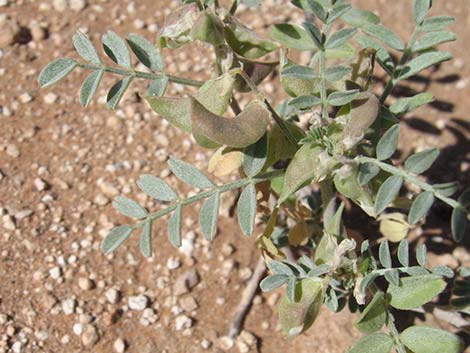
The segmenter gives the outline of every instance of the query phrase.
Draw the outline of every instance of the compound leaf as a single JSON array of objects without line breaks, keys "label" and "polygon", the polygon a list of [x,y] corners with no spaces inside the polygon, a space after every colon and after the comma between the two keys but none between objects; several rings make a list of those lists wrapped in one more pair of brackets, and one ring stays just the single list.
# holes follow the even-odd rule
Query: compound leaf
[{"label": "compound leaf", "polygon": [[133,230],[132,226],[126,225],[121,225],[112,229],[105,238],[102,244],[101,249],[106,256],[115,250],[130,236]]}]

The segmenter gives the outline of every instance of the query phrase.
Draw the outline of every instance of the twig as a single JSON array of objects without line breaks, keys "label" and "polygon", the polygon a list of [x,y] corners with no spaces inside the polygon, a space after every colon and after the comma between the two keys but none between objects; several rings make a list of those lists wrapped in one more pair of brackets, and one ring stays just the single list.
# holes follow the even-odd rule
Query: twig
[{"label": "twig", "polygon": [[247,286],[243,292],[241,301],[240,302],[235,313],[235,315],[230,327],[228,335],[231,339],[235,339],[239,334],[242,328],[243,323],[246,316],[251,306],[253,299],[258,288],[259,283],[265,274],[266,268],[265,262],[263,257],[260,257],[257,264],[253,274],[248,283]]}]

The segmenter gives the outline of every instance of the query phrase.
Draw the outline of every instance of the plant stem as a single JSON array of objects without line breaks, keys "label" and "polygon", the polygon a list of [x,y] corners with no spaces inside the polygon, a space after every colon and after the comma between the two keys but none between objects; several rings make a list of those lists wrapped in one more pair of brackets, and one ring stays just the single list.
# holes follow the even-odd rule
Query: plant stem
[{"label": "plant stem", "polygon": [[391,174],[400,176],[417,186],[421,188],[422,190],[432,192],[434,196],[447,204],[453,208],[460,206],[459,202],[443,195],[431,185],[408,173],[404,170],[398,168],[389,164],[385,163],[373,158],[362,156],[357,158],[360,163],[372,163],[376,165],[381,169]]},{"label": "plant stem", "polygon": [[400,339],[398,330],[397,329],[395,325],[395,319],[393,315],[389,310],[387,313],[388,318],[387,327],[388,328],[390,333],[393,338],[395,347],[397,351],[397,353],[407,353],[407,352],[403,344]]},{"label": "plant stem", "polygon": [[239,4],[239,0],[234,0],[230,9],[229,12],[232,16],[234,15],[237,9]]},{"label": "plant stem", "polygon": [[394,68],[392,72],[391,76],[388,81],[380,98],[380,103],[384,103],[387,98],[390,94],[396,85],[400,80],[400,75],[403,69],[403,66],[407,61],[412,53],[412,48],[416,42],[417,36],[420,32],[421,27],[419,24],[415,29],[408,43],[405,48],[402,56],[398,64]]},{"label": "plant stem", "polygon": [[144,225],[147,220],[154,220],[159,218],[175,210],[179,205],[186,206],[204,199],[218,193],[223,193],[229,191],[238,189],[250,184],[256,184],[273,178],[284,172],[283,170],[275,170],[277,171],[272,171],[253,178],[248,178],[240,179],[230,183],[217,186],[209,190],[198,193],[198,194],[188,198],[179,200],[165,208],[156,212],[150,214],[143,220],[134,225],[133,229],[140,228]]},{"label": "plant stem", "polygon": [[[326,68],[326,50],[323,44],[320,52],[319,67],[320,87],[321,109],[322,118],[325,122],[329,116],[328,112],[327,89],[326,78],[325,74]],[[329,25],[325,24],[322,29],[322,38],[326,38],[328,34],[329,30]]]},{"label": "plant stem", "polygon": [[205,82],[174,76],[161,73],[146,72],[134,70],[129,70],[106,66],[101,66],[79,63],[78,66],[84,69],[93,70],[97,70],[101,69],[107,72],[119,75],[126,76],[133,76],[139,78],[151,80],[167,77],[170,81],[175,83],[189,86],[198,87],[202,86]]}]

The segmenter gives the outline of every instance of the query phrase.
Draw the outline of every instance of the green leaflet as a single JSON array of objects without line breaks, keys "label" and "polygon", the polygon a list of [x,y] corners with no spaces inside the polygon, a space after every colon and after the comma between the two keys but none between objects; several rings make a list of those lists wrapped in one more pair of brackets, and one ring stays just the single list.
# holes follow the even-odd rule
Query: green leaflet
[{"label": "green leaflet", "polygon": [[182,243],[181,236],[181,230],[182,212],[182,208],[181,204],[179,204],[169,219],[167,227],[168,227],[168,236],[170,241],[172,245],[176,247],[180,247]]},{"label": "green leaflet", "polygon": [[310,144],[304,144],[297,152],[287,168],[285,179],[281,195],[279,197],[278,204],[280,204],[286,200],[290,195],[306,184],[313,182],[317,182],[323,179],[329,172],[334,162],[330,156],[320,147],[313,146]]},{"label": "green leaflet", "polygon": [[216,233],[217,227],[217,219],[219,210],[220,200],[220,193],[215,193],[204,202],[200,210],[199,221],[201,232],[206,240],[212,241]]},{"label": "green leaflet", "polygon": [[375,295],[370,303],[366,307],[361,314],[355,323],[356,328],[362,332],[367,333],[372,333],[380,330],[385,323],[386,319],[386,305],[384,293],[379,291]]},{"label": "green leaflet", "polygon": [[405,162],[404,166],[406,170],[416,174],[420,174],[424,172],[430,168],[439,155],[439,151],[436,147],[432,149],[430,149],[423,151],[419,152],[409,157]]},{"label": "green leaflet", "polygon": [[114,228],[110,231],[103,241],[101,248],[104,254],[107,255],[115,250],[130,236],[133,230],[132,226],[126,225],[122,225]]},{"label": "green leaflet", "polygon": [[84,59],[96,65],[101,65],[101,61],[97,52],[87,35],[79,31],[78,31],[72,36],[72,41],[75,48],[79,55]]},{"label": "green leaflet", "polygon": [[393,175],[388,177],[385,181],[380,187],[377,193],[374,208],[376,214],[379,214],[387,208],[389,204],[393,202],[399,193],[400,190],[403,183],[403,179],[401,176]]},{"label": "green leaflet", "polygon": [[152,256],[152,243],[151,245],[152,237],[152,219],[147,219],[144,224],[140,240],[140,249],[143,256],[148,258]]},{"label": "green leaflet", "polygon": [[362,338],[351,347],[346,353],[389,353],[394,345],[393,340],[391,337],[384,333],[373,333]]},{"label": "green leaflet", "polygon": [[255,176],[262,171],[267,159],[267,145],[268,139],[266,133],[262,138],[252,145],[247,147],[244,151],[243,164],[243,169],[246,175],[250,177]]},{"label": "green leaflet", "polygon": [[303,51],[307,51],[317,49],[311,38],[304,29],[298,26],[284,23],[286,24],[275,24],[271,29],[271,36],[277,41],[288,48],[292,48]]},{"label": "green leaflet", "polygon": [[87,107],[91,101],[100,83],[104,73],[104,69],[100,69],[92,72],[84,81],[81,88],[80,95],[80,101],[83,106]]},{"label": "green leaflet", "polygon": [[390,106],[390,111],[396,115],[400,115],[416,109],[421,106],[425,105],[433,101],[435,99],[431,93],[421,93],[411,97],[399,99]]},{"label": "green leaflet", "polygon": [[451,221],[451,227],[452,235],[455,241],[460,242],[463,240],[465,234],[467,223],[467,213],[465,209],[465,208],[458,206],[460,207],[455,207],[452,212]]},{"label": "green leaflet", "polygon": [[384,160],[390,158],[394,153],[396,149],[398,144],[399,130],[399,124],[395,124],[385,132],[379,141],[376,148],[377,160]]},{"label": "green leaflet", "polygon": [[147,217],[148,213],[146,209],[136,202],[126,197],[122,196],[116,196],[113,201],[112,204],[115,209],[122,214],[129,217],[140,219]]},{"label": "green leaflet", "polygon": [[116,108],[123,96],[125,92],[128,88],[134,77],[132,76],[128,76],[123,79],[117,82],[109,91],[107,97],[107,102],[108,108],[112,110],[116,109]]},{"label": "green leaflet", "polygon": [[246,235],[250,235],[253,233],[255,224],[255,219],[257,208],[256,188],[254,184],[250,184],[241,192],[237,205],[237,213],[238,219],[242,232]]},{"label": "green leaflet", "polygon": [[117,64],[126,68],[130,69],[132,65],[131,58],[129,50],[126,45],[125,41],[114,32],[113,31],[109,31],[102,36],[102,42],[104,50],[109,57]]},{"label": "green leaflet", "polygon": [[342,15],[342,19],[347,23],[354,27],[360,28],[366,25],[371,24],[377,24],[380,22],[380,18],[372,12],[370,11],[359,9],[351,9],[346,13]]},{"label": "green leaflet", "polygon": [[399,286],[390,285],[387,292],[390,297],[390,305],[398,309],[407,310],[416,308],[430,301],[444,290],[446,286],[446,282],[438,275],[422,275],[424,276],[409,277],[401,278]]},{"label": "green leaflet", "polygon": [[165,201],[174,201],[178,199],[178,196],[172,187],[163,180],[152,175],[146,174],[140,176],[136,183],[141,190],[148,195],[158,200]]},{"label": "green leaflet", "polygon": [[401,38],[394,32],[390,29],[383,26],[379,24],[367,24],[362,27],[364,32],[380,40],[388,46],[394,49],[402,51],[405,47],[405,46]]},{"label": "green leaflet", "polygon": [[424,192],[417,196],[412,205],[408,216],[408,220],[411,225],[415,224],[421,219],[426,216],[432,206],[434,202],[434,196],[432,192],[428,191]]},{"label": "green leaflet", "polygon": [[432,51],[424,53],[410,61],[404,68],[401,72],[399,78],[402,80],[409,78],[422,71],[430,67],[451,59],[452,57],[451,53],[440,51]]},{"label": "green leaflet", "polygon": [[277,44],[269,40],[263,38],[240,23],[233,19],[229,25],[225,27],[225,38],[230,47],[240,56],[250,59],[255,59],[263,56],[271,52],[277,48]]},{"label": "green leaflet", "polygon": [[295,299],[294,302],[289,301],[286,297],[283,298],[279,306],[279,320],[283,333],[289,337],[293,337],[299,335],[310,327],[311,327],[317,316],[323,302],[323,288],[321,282],[317,280],[308,279],[304,279],[297,282],[294,295]]},{"label": "green leaflet", "polygon": [[154,71],[162,71],[164,67],[164,62],[158,51],[156,49],[153,44],[143,37],[133,33],[127,37],[127,42],[138,59],[143,64],[150,69]]},{"label": "green leaflet", "polygon": [[352,169],[343,173],[336,173],[334,179],[334,183],[337,190],[342,194],[351,200],[362,208],[362,210],[372,217],[376,216],[374,209],[373,195],[371,189],[366,185],[360,185],[357,179],[357,168]]},{"label": "green leaflet", "polygon": [[212,189],[215,185],[209,178],[198,169],[192,165],[178,159],[174,157],[169,157],[168,164],[171,171],[176,177],[185,183],[199,189]]},{"label": "green leaflet", "polygon": [[68,58],[60,58],[48,64],[41,72],[38,79],[39,85],[43,88],[50,86],[55,83],[67,76],[67,75],[77,67],[78,63],[74,59]]},{"label": "green leaflet", "polygon": [[320,241],[315,252],[314,261],[316,265],[321,265],[325,264],[330,265],[332,262],[336,248],[339,246],[337,242],[336,237],[328,233],[324,232],[323,236]]},{"label": "green leaflet", "polygon": [[412,326],[404,330],[400,335],[400,339],[406,347],[414,353],[460,353],[464,347],[460,338],[456,335],[446,331],[429,327],[421,326]]}]

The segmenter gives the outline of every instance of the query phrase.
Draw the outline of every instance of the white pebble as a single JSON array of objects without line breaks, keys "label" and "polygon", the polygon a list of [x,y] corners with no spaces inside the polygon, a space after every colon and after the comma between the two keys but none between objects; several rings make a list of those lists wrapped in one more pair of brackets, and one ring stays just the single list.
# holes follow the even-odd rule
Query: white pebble
[{"label": "white pebble", "polygon": [[128,298],[128,304],[130,309],[133,310],[143,311],[148,305],[149,300],[148,299],[147,297],[143,295],[138,295],[140,296],[132,296]]}]

